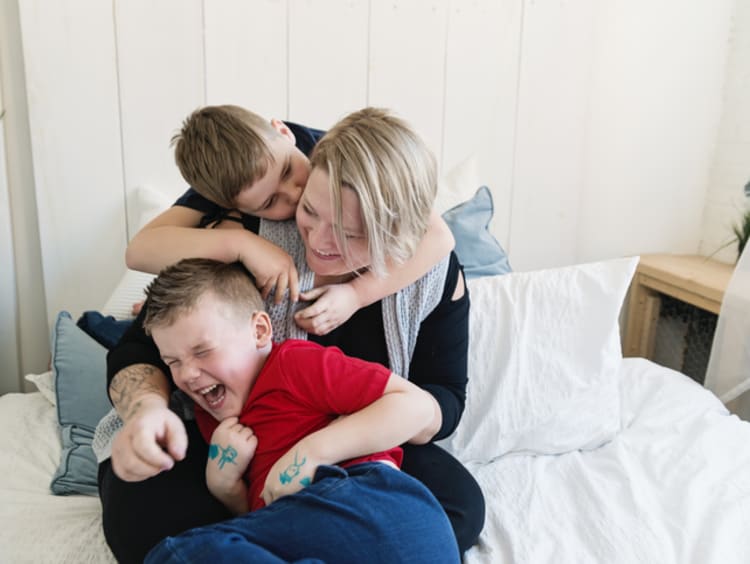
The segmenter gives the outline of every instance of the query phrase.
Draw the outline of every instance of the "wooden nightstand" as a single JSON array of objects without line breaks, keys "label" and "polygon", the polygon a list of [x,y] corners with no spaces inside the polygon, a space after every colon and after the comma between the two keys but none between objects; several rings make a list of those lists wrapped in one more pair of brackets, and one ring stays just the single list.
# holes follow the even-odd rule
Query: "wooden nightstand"
[{"label": "wooden nightstand", "polygon": [[642,255],[630,289],[623,349],[624,356],[639,356],[653,359],[656,330],[662,295],[670,296],[678,300],[718,315],[725,290],[731,277],[734,267],[702,256],[694,255]]}]

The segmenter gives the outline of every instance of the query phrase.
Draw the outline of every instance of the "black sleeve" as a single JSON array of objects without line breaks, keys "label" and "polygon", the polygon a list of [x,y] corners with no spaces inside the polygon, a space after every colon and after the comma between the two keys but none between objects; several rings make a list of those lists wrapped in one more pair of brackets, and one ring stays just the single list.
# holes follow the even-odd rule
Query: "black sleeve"
[{"label": "black sleeve", "polygon": [[454,431],[459,422],[465,406],[466,388],[468,381],[467,369],[469,336],[469,318],[470,300],[468,290],[465,285],[464,296],[455,301],[451,300],[463,271],[454,253],[452,254],[442,298],[439,304],[421,324],[420,329],[410,367],[410,381],[426,390],[435,397],[442,411],[442,425],[433,440],[438,440],[446,437]]},{"label": "black sleeve", "polygon": [[145,307],[123,335],[120,340],[107,354],[107,392],[109,396],[109,387],[113,378],[118,371],[134,364],[149,364],[162,370],[169,380],[170,387],[174,388],[169,369],[162,361],[158,350],[152,338],[146,334],[142,324],[145,314]]},{"label": "black sleeve", "polygon": [[203,213],[203,216],[198,226],[200,228],[217,225],[226,219],[237,220],[242,224],[244,228],[256,234],[259,234],[260,219],[255,216],[239,212],[241,218],[233,218],[228,215],[235,210],[224,208],[210,201],[196,192],[193,188],[189,188],[185,193],[176,200],[173,206],[180,206],[189,208]]}]

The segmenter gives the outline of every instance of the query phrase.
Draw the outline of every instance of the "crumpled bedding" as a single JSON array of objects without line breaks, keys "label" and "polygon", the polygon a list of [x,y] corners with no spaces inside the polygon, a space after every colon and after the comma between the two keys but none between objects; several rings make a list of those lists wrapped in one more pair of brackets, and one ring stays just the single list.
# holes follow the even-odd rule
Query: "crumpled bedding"
[{"label": "crumpled bedding", "polygon": [[466,553],[465,564],[493,563],[622,564],[745,564],[750,562],[750,424],[730,415],[715,396],[685,376],[642,359],[624,359],[621,375],[622,429],[615,439],[594,451],[577,451],[555,456],[508,455],[485,464],[468,465],[487,497],[487,521],[478,545]]},{"label": "crumpled bedding", "polygon": [[[750,559],[750,424],[730,415],[715,396],[685,376],[642,359],[625,359],[621,373],[622,429],[615,439],[594,451],[576,451],[554,456],[507,455],[483,464],[467,463],[482,487],[487,501],[487,521],[478,545],[465,554],[465,564],[611,563],[636,564],[746,564]],[[0,396],[0,563],[102,563],[115,562],[102,535],[99,499],[83,496],[60,497],[49,494],[49,482],[59,461],[60,443],[54,407],[39,393]]]}]

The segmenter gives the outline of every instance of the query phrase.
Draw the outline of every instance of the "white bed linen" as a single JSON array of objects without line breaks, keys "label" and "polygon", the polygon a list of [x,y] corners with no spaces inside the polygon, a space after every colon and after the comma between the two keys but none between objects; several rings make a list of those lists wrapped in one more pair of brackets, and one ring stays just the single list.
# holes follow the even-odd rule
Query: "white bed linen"
[{"label": "white bed linen", "polygon": [[[468,464],[483,488],[487,501],[487,521],[478,546],[466,553],[465,564],[492,563],[537,564],[541,563],[728,564],[750,562],[750,424],[731,416],[713,395],[683,375],[641,359],[625,359],[621,373],[623,430],[609,443],[593,451],[551,455],[507,455],[483,465]],[[39,394],[7,394],[0,399],[0,563],[101,563],[114,562],[101,533],[99,499],[83,496],[60,497],[49,494],[49,482],[59,460],[60,440],[53,406]]]},{"label": "white bed linen", "polygon": [[61,442],[55,408],[40,392],[26,394],[6,394],[0,398],[0,533],[0,562],[13,564],[34,563],[104,564],[115,561],[105,542],[101,528],[101,507],[98,497],[82,496],[55,496],[50,493],[50,482],[60,460]]},{"label": "white bed linen", "polygon": [[491,563],[535,564],[540,563],[725,564],[750,562],[750,424],[730,415],[715,396],[685,376],[642,359],[624,359],[621,372],[623,429],[614,440],[596,450],[552,456],[509,455],[483,465],[469,465],[488,498],[486,524],[478,546],[466,553],[466,564]]}]

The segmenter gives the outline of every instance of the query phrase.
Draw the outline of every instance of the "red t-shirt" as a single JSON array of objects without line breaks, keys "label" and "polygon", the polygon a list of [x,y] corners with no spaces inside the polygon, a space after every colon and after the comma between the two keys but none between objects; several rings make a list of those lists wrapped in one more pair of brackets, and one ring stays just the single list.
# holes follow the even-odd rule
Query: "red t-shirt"
[{"label": "red t-shirt", "polygon": [[[302,438],[326,426],[340,415],[353,413],[367,406],[382,396],[391,371],[382,365],[347,356],[337,347],[323,347],[313,342],[301,340],[288,340],[274,346],[251,391],[240,418],[242,424],[252,428],[259,442],[246,474],[248,485],[248,501],[251,511],[263,507],[264,503],[260,495],[268,473],[273,464]],[[367,461],[391,461],[399,468],[404,454],[399,446],[386,451],[354,459],[338,464],[343,467]],[[196,405],[196,420],[205,439],[208,443],[218,422]]]}]

